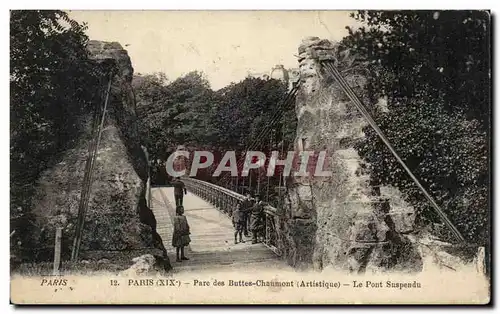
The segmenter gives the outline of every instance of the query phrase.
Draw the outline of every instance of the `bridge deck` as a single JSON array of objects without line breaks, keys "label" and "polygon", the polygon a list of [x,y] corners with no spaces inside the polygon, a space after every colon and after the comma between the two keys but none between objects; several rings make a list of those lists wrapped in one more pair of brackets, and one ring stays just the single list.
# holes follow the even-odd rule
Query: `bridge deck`
[{"label": "bridge deck", "polygon": [[151,206],[157,221],[157,230],[161,237],[166,248],[171,262],[175,270],[191,270],[224,267],[243,267],[254,266],[273,267],[279,264],[282,268],[284,265],[273,252],[262,244],[251,244],[251,239],[244,237],[245,243],[234,244],[234,230],[230,218],[197,196],[189,192],[184,197],[183,203],[185,210],[185,215],[190,225],[191,233],[191,243],[186,251],[186,256],[191,259],[188,261],[176,262],[175,249],[171,245],[173,227],[172,223],[175,212],[175,204],[173,192],[173,188],[165,187],[152,188],[152,195]]}]

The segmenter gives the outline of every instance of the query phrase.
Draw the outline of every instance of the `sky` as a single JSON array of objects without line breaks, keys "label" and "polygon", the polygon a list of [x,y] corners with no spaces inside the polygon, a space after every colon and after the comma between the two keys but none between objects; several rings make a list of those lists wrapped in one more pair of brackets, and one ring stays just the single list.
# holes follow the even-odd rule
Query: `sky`
[{"label": "sky", "polygon": [[70,16],[80,22],[87,22],[88,26],[87,34],[91,40],[117,41],[127,50],[132,61],[135,73],[145,73],[164,72],[171,81],[193,70],[202,71],[208,79],[212,88],[216,90],[245,78],[250,73],[269,73],[274,65],[281,64],[288,68],[298,68],[297,49],[304,37],[315,36],[332,40],[339,40],[347,34],[346,26],[355,24],[348,11],[69,11]]}]

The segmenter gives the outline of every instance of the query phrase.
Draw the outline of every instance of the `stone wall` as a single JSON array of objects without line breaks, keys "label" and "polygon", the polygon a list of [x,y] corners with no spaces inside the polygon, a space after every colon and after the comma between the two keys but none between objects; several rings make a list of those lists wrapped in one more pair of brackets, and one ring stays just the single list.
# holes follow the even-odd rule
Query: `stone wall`
[{"label": "stone wall", "polygon": [[[141,147],[137,124],[134,94],[131,85],[133,70],[129,56],[119,43],[90,41],[88,47],[89,52],[97,67],[104,62],[114,63],[116,70],[112,82],[108,109],[93,172],[93,179],[82,239],[80,257],[84,259],[112,258],[118,255],[125,255],[128,259],[148,252],[157,257],[163,267],[168,269],[170,265],[160,238],[156,231],[156,221],[145,200],[148,175],[146,157]],[[52,242],[54,227],[63,227],[63,257],[68,258],[71,253],[86,161],[88,157],[88,149],[92,136],[92,114],[89,113],[86,130],[78,140],[78,145],[65,153],[61,162],[44,172],[38,182],[33,211],[37,223],[42,229],[37,236],[41,246]],[[100,99],[95,106],[102,106],[104,99]],[[43,254],[36,257],[40,259],[46,258]]]},{"label": "stone wall", "polygon": [[[331,267],[363,273],[366,269],[378,270],[395,268],[417,270],[421,265],[419,257],[410,242],[402,233],[411,232],[414,215],[411,207],[398,204],[396,212],[390,205],[394,203],[393,192],[382,194],[379,187],[373,188],[370,183],[369,167],[360,157],[354,147],[357,142],[364,137],[363,128],[366,125],[364,119],[333,79],[322,70],[319,60],[332,60],[342,72],[346,65],[352,66],[352,57],[345,53],[338,51],[338,46],[327,40],[311,37],[304,40],[299,48],[299,58],[301,83],[296,102],[296,110],[298,121],[295,150],[326,151],[327,157],[324,169],[333,172],[331,177],[295,177],[287,183],[289,203],[283,237],[288,247],[285,252],[285,257],[291,265],[301,268],[313,266],[316,270]],[[346,79],[358,95],[363,95],[365,80],[363,76],[353,71],[346,75]],[[385,193],[390,188],[384,187]]]}]

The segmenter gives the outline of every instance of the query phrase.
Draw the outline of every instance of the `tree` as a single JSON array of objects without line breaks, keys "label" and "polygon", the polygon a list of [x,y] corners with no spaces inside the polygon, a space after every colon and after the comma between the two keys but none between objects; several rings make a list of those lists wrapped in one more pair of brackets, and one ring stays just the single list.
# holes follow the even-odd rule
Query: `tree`
[{"label": "tree", "polygon": [[199,147],[216,143],[217,139],[213,135],[212,118],[214,111],[215,94],[212,90],[208,81],[201,72],[194,71],[172,82],[168,88],[173,104],[169,109],[168,113],[171,118],[169,122],[170,126],[171,135],[175,140],[176,144]]},{"label": "tree", "polygon": [[[220,147],[240,152],[250,150],[266,152],[273,150],[279,150],[283,148],[286,152],[289,146],[294,140],[296,128],[296,117],[293,102],[285,104],[283,102],[287,93],[287,86],[277,79],[265,80],[254,78],[247,78],[237,83],[233,83],[217,92],[222,100],[218,105],[214,119],[216,132]],[[279,180],[272,180],[268,189],[265,176],[260,176],[255,173],[242,181],[256,189],[258,179],[262,179],[259,183],[260,191],[268,190],[272,195],[275,186]],[[214,182],[231,188],[230,181],[227,176]],[[237,154],[240,167],[243,160]]]},{"label": "tree", "polygon": [[392,99],[412,97],[417,97],[432,100],[441,99],[445,109],[454,112],[462,112],[470,119],[478,119],[484,130],[489,129],[491,72],[490,49],[490,14],[484,11],[360,11],[351,16],[366,25],[356,30],[349,29],[349,36],[343,39],[343,44],[352,49],[369,63],[369,68],[373,76],[370,87],[374,101],[381,96],[388,96]]},{"label": "tree", "polygon": [[169,84],[164,74],[158,74],[134,77],[134,87],[136,91],[137,103],[141,134],[145,138],[147,147],[154,159],[166,159],[168,150],[180,145],[199,145],[213,142],[210,121],[214,93],[210,88],[208,82],[201,73],[195,71],[177,79]]},{"label": "tree", "polygon": [[93,100],[90,95],[95,95],[100,76],[89,61],[85,47],[87,38],[84,32],[87,27],[69,19],[65,12],[57,11],[12,11],[10,24],[11,66],[10,77],[11,99],[11,163],[12,169],[11,180],[13,184],[12,205],[29,206],[21,203],[30,201],[17,186],[31,187],[40,172],[47,167],[55,155],[74,144],[75,135],[81,128],[79,117],[85,112],[89,111]]},{"label": "tree", "polygon": [[286,108],[281,104],[286,92],[286,85],[277,80],[266,80],[247,78],[238,83],[234,83],[216,92],[211,90],[208,82],[200,72],[192,72],[167,84],[166,77],[156,74],[134,78],[142,135],[147,138],[148,149],[154,159],[166,160],[169,154],[179,145],[187,146],[189,150],[208,150],[216,155],[216,164],[224,151],[231,150],[240,151],[249,149],[266,151],[276,147],[277,142],[292,143],[295,135],[296,119],[293,107]]},{"label": "tree", "polygon": [[[377,115],[378,123],[407,165],[431,194],[467,239],[482,243],[487,235],[488,229],[483,227],[488,223],[489,211],[487,195],[488,168],[486,135],[482,131],[477,120],[465,120],[462,115],[446,113],[439,102],[431,103],[416,99],[409,99],[403,104],[396,106],[390,111]],[[371,128],[366,128],[365,132],[367,137],[358,147],[361,154],[371,164],[373,185],[384,184],[393,185],[404,191],[409,201],[420,214],[421,222],[439,222],[439,218],[433,211],[421,192]]]},{"label": "tree", "polygon": [[[293,108],[283,108],[282,103],[286,93],[286,87],[281,81],[275,80],[265,80],[254,78],[247,78],[238,83],[234,83],[222,89],[218,92],[222,100],[217,109],[217,114],[215,117],[217,136],[223,147],[229,147],[235,149],[243,149],[253,144],[255,150],[260,150],[268,147],[272,135],[276,138],[282,125],[286,126],[288,131],[290,127],[295,130],[294,119],[290,119],[290,115],[284,115],[288,120],[283,119],[284,113],[293,112]],[[272,133],[270,129],[274,129],[277,131]],[[267,130],[264,135],[260,133]]]},{"label": "tree", "polygon": [[167,82],[166,76],[162,73],[156,73],[151,75],[134,75],[132,83],[135,92],[140,136],[147,148],[151,160],[164,159],[162,155],[166,151],[169,144],[168,139],[165,135],[165,126],[167,119],[167,109],[170,104],[168,102],[168,93],[166,88]]},{"label": "tree", "polygon": [[41,172],[57,162],[62,152],[74,146],[85,122],[84,117],[93,111],[100,98],[100,79],[104,76],[97,69],[94,63],[89,60],[86,48],[88,38],[85,34],[86,26],[70,19],[65,12],[58,11],[10,11],[10,137],[11,187],[10,191],[11,201],[11,218],[15,219],[12,228],[20,227],[23,246],[30,236],[29,221],[31,200],[36,182]]},{"label": "tree", "polygon": [[[367,90],[372,104],[382,97],[387,98],[387,106],[383,111],[377,106],[370,107],[375,119],[403,159],[439,203],[468,241],[483,244],[488,241],[489,228],[483,227],[489,223],[488,192],[489,175],[488,140],[490,104],[490,68],[489,45],[490,18],[488,12],[476,11],[361,11],[351,16],[366,25],[356,30],[349,29],[349,35],[342,42],[343,48],[352,50],[366,66],[368,79]],[[419,210],[420,217],[427,221],[438,221],[428,203],[371,128],[365,128],[366,138],[358,147],[362,156],[371,163],[373,184],[383,183],[398,186],[407,196],[407,200]]]}]

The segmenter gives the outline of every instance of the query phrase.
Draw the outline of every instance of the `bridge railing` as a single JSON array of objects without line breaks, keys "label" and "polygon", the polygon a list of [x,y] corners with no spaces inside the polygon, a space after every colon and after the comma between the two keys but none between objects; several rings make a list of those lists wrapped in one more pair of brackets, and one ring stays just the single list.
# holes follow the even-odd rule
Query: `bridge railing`
[{"label": "bridge railing", "polygon": [[[188,190],[211,204],[229,217],[232,217],[233,211],[245,200],[245,196],[220,186],[207,182],[192,178],[181,178]],[[281,244],[279,232],[280,216],[277,209],[269,205],[265,205],[264,208],[265,217],[264,244],[276,254],[280,256],[281,254]]]}]

